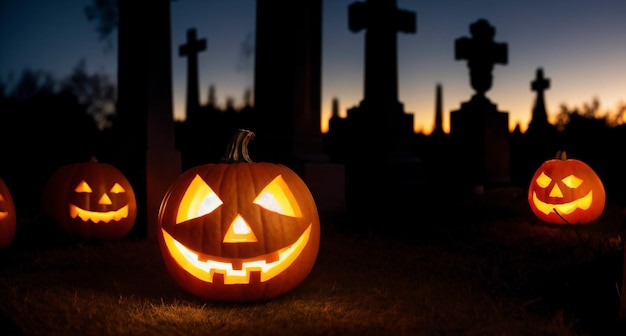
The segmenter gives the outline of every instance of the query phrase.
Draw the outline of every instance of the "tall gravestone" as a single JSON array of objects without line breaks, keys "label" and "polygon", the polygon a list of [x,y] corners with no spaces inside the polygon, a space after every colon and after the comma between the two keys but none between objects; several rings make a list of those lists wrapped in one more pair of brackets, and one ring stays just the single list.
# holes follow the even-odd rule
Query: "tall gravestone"
[{"label": "tall gravestone", "polygon": [[198,65],[198,53],[207,49],[206,39],[197,39],[196,29],[192,28],[187,30],[187,42],[179,47],[179,55],[183,57],[187,57],[188,63],[187,67],[186,110],[186,119],[192,122],[196,121],[198,118],[200,104],[199,97],[199,85],[198,74],[199,70]]},{"label": "tall gravestone", "polygon": [[624,246],[624,260],[622,268],[622,286],[620,294],[620,302],[619,317],[623,324],[626,324],[626,284],[626,270],[626,246]]},{"label": "tall gravestone", "polygon": [[542,68],[538,68],[536,71],[536,75],[535,80],[531,82],[531,90],[537,93],[535,104],[533,108],[531,119],[526,133],[530,135],[533,134],[537,134],[546,133],[553,126],[549,124],[545,104],[544,91],[550,88],[550,79],[544,77],[544,73]]},{"label": "tall gravestone", "polygon": [[254,110],[251,130],[257,135],[250,145],[250,151],[253,159],[259,161],[277,162],[285,164],[298,173],[307,184],[316,201],[321,216],[331,216],[344,210],[345,197],[344,176],[345,172],[343,165],[331,163],[322,146],[321,121],[321,48],[322,26],[322,0],[257,0],[256,33],[255,49]]},{"label": "tall gravestone", "polygon": [[462,169],[457,171],[458,180],[455,184],[480,192],[485,187],[509,183],[510,179],[509,117],[508,112],[499,111],[496,104],[492,103],[486,96],[486,92],[491,88],[493,80],[492,72],[495,64],[507,65],[508,59],[508,49],[506,44],[494,42],[495,29],[486,19],[480,19],[470,25],[471,38],[467,37],[458,38],[455,42],[455,60],[466,60],[469,69],[470,83],[475,92],[469,101],[462,103],[460,109],[450,113],[450,134],[453,140],[458,161],[463,163]]},{"label": "tall gravestone", "polygon": [[170,15],[170,0],[156,0],[150,3],[149,12],[143,3],[132,1],[119,1],[119,31],[118,78],[118,104],[116,127],[119,131],[119,148],[115,163],[128,178],[136,194],[138,211],[136,223],[131,234],[156,239],[157,220],[160,203],[170,185],[181,172],[181,162],[180,153],[175,149],[173,120]]},{"label": "tall gravestone", "polygon": [[413,115],[405,113],[403,105],[398,99],[397,38],[398,33],[416,33],[416,16],[414,12],[398,9],[395,0],[368,0],[352,3],[348,9],[350,31],[356,33],[365,29],[364,85],[364,96],[359,106],[349,109],[347,117],[348,130],[346,167],[347,195],[347,205],[352,224],[360,225],[371,222],[374,217],[384,218],[384,212],[391,213],[388,207],[399,208],[402,195],[406,195],[404,188],[416,183],[419,173],[419,160],[412,151],[413,129]]},{"label": "tall gravestone", "polygon": [[436,86],[435,109],[435,120],[433,130],[431,133],[431,136],[441,136],[444,134],[443,125],[443,108],[442,85],[438,83]]},{"label": "tall gravestone", "polygon": [[536,97],[528,127],[525,133],[522,137],[516,135],[514,141],[512,138],[512,151],[514,152],[512,156],[512,180],[521,182],[527,181],[531,178],[537,168],[546,160],[553,157],[557,151],[562,150],[559,139],[559,135],[555,126],[549,123],[545,102],[545,91],[550,88],[550,79],[545,77],[542,68],[538,68],[535,73],[535,77],[530,83],[530,90],[536,92]]}]

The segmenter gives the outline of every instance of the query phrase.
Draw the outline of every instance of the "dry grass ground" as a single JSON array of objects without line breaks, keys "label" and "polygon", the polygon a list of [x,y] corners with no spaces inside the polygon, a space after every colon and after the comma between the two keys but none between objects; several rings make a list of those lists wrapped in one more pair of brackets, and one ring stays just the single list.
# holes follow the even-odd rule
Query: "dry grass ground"
[{"label": "dry grass ground", "polygon": [[325,220],[322,225],[322,238],[317,262],[308,278],[291,292],[270,301],[243,304],[208,302],[187,294],[173,282],[162,263],[157,243],[143,239],[126,239],[115,242],[82,242],[64,238],[46,221],[21,222],[14,245],[0,252],[0,325],[5,335],[623,335],[626,330],[617,318],[623,261],[623,244],[618,240],[623,220],[622,209],[607,208],[601,220],[583,228],[548,227],[537,222],[529,212],[523,193],[515,189],[491,190],[483,196],[465,200],[437,219],[417,219],[411,233],[383,234],[393,232],[390,228],[347,233],[342,219]]}]

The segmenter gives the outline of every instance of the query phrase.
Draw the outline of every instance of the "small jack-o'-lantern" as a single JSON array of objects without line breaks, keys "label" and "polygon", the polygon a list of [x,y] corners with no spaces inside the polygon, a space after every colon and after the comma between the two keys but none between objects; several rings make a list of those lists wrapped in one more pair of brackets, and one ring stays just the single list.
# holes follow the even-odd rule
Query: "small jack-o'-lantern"
[{"label": "small jack-o'-lantern", "polygon": [[158,238],[163,258],[168,271],[177,283],[187,291],[202,298],[223,301],[255,301],[269,299],[284,294],[299,285],[309,274],[316,260],[319,247],[320,225],[316,206],[310,191],[297,174],[284,165],[251,161],[247,152],[247,144],[255,136],[251,131],[241,130],[234,135],[225,155],[220,163],[196,166],[186,171],[174,181],[162,201],[158,219]]},{"label": "small jack-o'-lantern", "polygon": [[114,240],[124,237],[132,228],[135,222],[137,214],[137,208],[135,195],[130,183],[120,170],[112,165],[98,162],[94,157],[91,161],[70,164],[60,167],[54,172],[45,185],[42,197],[42,207],[45,213],[57,222],[63,230],[70,234],[84,239],[105,240]]},{"label": "small jack-o'-lantern", "polygon": [[4,181],[0,178],[0,248],[8,247],[12,242],[14,238],[16,229],[16,213],[13,199],[7,186]]},{"label": "small jack-o'-lantern", "polygon": [[531,180],[528,192],[528,199],[531,209],[538,218],[548,223],[557,224],[585,224],[595,221],[602,213],[604,209],[606,196],[604,187],[599,177],[591,167],[579,160],[567,158],[565,152],[558,152],[557,158],[546,161],[538,168]]}]

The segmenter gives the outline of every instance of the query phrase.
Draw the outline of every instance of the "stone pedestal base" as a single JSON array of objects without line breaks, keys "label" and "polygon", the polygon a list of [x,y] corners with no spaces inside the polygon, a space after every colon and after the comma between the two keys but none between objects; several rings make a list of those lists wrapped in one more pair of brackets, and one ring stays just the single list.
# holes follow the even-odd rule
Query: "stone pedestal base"
[{"label": "stone pedestal base", "polygon": [[469,102],[463,103],[461,109],[450,113],[450,134],[453,140],[455,154],[459,163],[458,176],[460,184],[468,184],[469,187],[498,185],[510,183],[510,162],[509,125],[508,113],[498,111],[496,105],[490,102],[485,96],[474,96]]},{"label": "stone pedestal base", "polygon": [[327,163],[304,163],[298,168],[299,174],[313,195],[321,221],[335,217],[344,213],[346,208],[345,179],[345,168],[343,164]]},{"label": "stone pedestal base", "polygon": [[147,239],[157,239],[158,215],[161,202],[169,187],[181,173],[181,155],[177,150],[171,149],[149,149],[146,153],[146,203]]}]

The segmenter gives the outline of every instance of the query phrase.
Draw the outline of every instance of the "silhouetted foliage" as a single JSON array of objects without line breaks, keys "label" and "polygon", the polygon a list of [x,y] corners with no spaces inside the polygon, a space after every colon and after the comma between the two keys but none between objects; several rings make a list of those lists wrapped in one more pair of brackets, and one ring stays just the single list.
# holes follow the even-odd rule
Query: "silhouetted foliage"
[{"label": "silhouetted foliage", "polygon": [[6,92],[6,97],[10,97],[18,101],[23,101],[31,99],[39,95],[46,94],[51,94],[56,90],[55,85],[55,80],[51,74],[40,70],[35,70],[27,68],[23,70],[21,76],[15,84],[11,86],[11,83],[3,84],[2,86]]},{"label": "silhouetted foliage", "polygon": [[[87,112],[91,102],[85,99],[88,95],[79,98],[76,92],[90,92],[91,88],[79,88],[78,84],[69,79],[58,81],[50,74],[44,71],[25,69],[14,85],[1,84],[5,90],[0,101],[0,142],[10,144],[3,153],[0,174],[13,191],[17,210],[24,214],[39,211],[39,196],[44,183],[54,170],[61,165],[78,161],[86,161],[93,155],[97,155],[99,132],[94,119]],[[75,73],[79,77],[91,77],[81,73],[80,65]],[[87,84],[100,77],[96,75],[82,84]]]},{"label": "silhouetted foliage", "polygon": [[572,118],[581,117],[585,119],[592,120],[603,120],[607,121],[611,113],[606,111],[606,115],[602,115],[600,110],[601,104],[598,98],[593,98],[591,102],[583,104],[583,107],[574,107],[570,109],[567,105],[561,103],[559,113],[557,114],[556,125],[559,131],[564,131],[568,124],[571,122]]},{"label": "silhouetted foliage", "polygon": [[93,117],[100,130],[111,127],[111,117],[116,113],[117,86],[113,83],[107,74],[101,73],[88,74],[85,69],[85,62],[83,59],[75,68],[71,75],[62,81],[62,89],[68,90],[77,97],[79,103],[87,106],[87,114]]},{"label": "silhouetted foliage", "polygon": [[100,40],[106,42],[108,48],[113,47],[113,32],[118,28],[119,22],[119,13],[118,0],[93,0],[90,5],[85,6],[84,11],[86,16],[89,21],[95,21],[97,26],[96,29],[99,35]]}]

